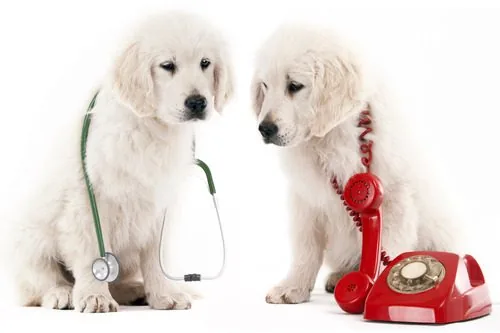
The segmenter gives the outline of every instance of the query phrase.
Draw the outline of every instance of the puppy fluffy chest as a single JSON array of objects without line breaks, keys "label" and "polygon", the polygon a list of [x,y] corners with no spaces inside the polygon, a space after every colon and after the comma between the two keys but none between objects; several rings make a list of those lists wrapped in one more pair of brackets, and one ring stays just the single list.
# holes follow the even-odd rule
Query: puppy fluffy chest
[{"label": "puppy fluffy chest", "polygon": [[[112,243],[116,249],[125,249],[131,246],[139,248],[144,244],[149,241],[154,233],[159,232],[159,222],[164,209],[174,202],[189,166],[192,162],[191,142],[193,136],[188,133],[173,134],[171,141],[151,140],[147,141],[136,133],[129,134],[130,140],[114,140],[108,145],[102,145],[99,149],[101,153],[94,156],[101,156],[98,166],[92,169],[94,179],[99,179],[98,186],[103,213],[105,216],[104,220],[107,225],[102,227],[110,230],[108,234],[113,235]],[[109,151],[120,152],[115,154]]]},{"label": "puppy fluffy chest", "polygon": [[332,177],[336,177],[341,187],[353,175],[364,170],[361,160],[361,156],[355,128],[347,122],[343,127],[336,129],[320,140],[312,141],[300,146],[284,150],[282,156],[282,163],[291,185],[291,189],[313,208],[317,209],[319,213],[331,221],[342,221],[351,224],[340,197],[336,192],[331,183]]}]

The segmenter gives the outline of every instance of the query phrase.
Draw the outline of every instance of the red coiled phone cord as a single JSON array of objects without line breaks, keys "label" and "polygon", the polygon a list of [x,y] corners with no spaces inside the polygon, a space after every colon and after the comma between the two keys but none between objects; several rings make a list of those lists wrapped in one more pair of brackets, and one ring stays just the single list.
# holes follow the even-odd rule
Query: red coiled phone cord
[{"label": "red coiled phone cord", "polygon": [[[361,162],[366,168],[368,173],[370,170],[370,166],[372,158],[372,151],[371,151],[373,143],[371,140],[367,140],[365,137],[368,133],[372,132],[372,128],[370,126],[372,122],[369,111],[367,110],[361,112],[358,124],[358,127],[364,128],[364,130],[359,137],[360,143],[361,143],[360,148],[361,153],[366,155],[361,158]],[[344,199],[343,191],[341,187],[338,183],[337,179],[334,175],[331,180],[331,184],[336,192],[340,197],[346,210],[352,218],[356,226],[361,233],[362,229],[361,219],[358,213],[352,210],[347,204]],[[382,250],[381,255],[381,261],[385,267],[392,261],[385,250]]]}]

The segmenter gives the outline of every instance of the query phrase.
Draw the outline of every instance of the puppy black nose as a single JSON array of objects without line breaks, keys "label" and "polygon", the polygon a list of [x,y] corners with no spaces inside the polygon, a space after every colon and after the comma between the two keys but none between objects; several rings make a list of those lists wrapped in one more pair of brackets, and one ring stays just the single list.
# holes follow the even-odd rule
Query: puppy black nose
[{"label": "puppy black nose", "polygon": [[191,95],[186,98],[185,103],[184,103],[186,108],[187,108],[191,111],[194,116],[200,116],[203,112],[205,109],[207,105],[207,101],[205,97],[200,95]]},{"label": "puppy black nose", "polygon": [[275,123],[266,121],[260,124],[258,128],[261,134],[264,138],[268,139],[274,136],[278,133],[278,127]]}]

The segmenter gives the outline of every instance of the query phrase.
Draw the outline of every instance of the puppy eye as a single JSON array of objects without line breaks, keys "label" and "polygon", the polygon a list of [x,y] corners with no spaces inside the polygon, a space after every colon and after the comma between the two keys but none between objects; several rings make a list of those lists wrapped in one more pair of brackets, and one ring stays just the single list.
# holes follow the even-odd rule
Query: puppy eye
[{"label": "puppy eye", "polygon": [[304,85],[300,83],[291,81],[293,82],[290,82],[287,87],[288,92],[292,94],[297,92],[304,88]]},{"label": "puppy eye", "polygon": [[200,65],[202,69],[203,70],[209,67],[211,63],[209,59],[205,58],[203,58],[200,63]]},{"label": "puppy eye", "polygon": [[163,69],[169,72],[174,72],[176,68],[176,66],[174,62],[170,61],[168,61],[161,63],[160,66]]},{"label": "puppy eye", "polygon": [[266,83],[264,82],[261,83],[266,90],[268,88]]}]

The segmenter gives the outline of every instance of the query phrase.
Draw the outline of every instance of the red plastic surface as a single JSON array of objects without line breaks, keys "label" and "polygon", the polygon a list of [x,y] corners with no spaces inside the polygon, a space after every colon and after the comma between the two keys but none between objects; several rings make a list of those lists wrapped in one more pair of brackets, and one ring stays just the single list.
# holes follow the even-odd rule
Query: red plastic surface
[{"label": "red plastic surface", "polygon": [[[461,257],[454,253],[442,252],[416,251],[402,254],[393,260],[382,273],[369,293],[365,303],[364,318],[368,320],[379,321],[422,323],[444,324],[477,318],[490,314],[492,309],[488,288],[481,270],[477,262],[472,256],[468,255]],[[431,255],[444,265],[446,272],[444,279],[434,288],[427,291],[415,294],[401,294],[389,288],[386,281],[391,268],[400,261],[414,255]]]},{"label": "red plastic surface", "polygon": [[366,298],[375,280],[379,273],[380,266],[381,238],[381,224],[382,224],[380,207],[383,197],[383,192],[381,184],[377,177],[369,173],[361,173],[351,177],[347,183],[344,193],[344,197],[347,205],[354,211],[359,213],[362,229],[362,251],[360,267],[359,271],[348,274],[341,279],[337,284],[335,288],[334,295],[337,302],[342,309],[348,313],[359,314],[363,312]]}]

